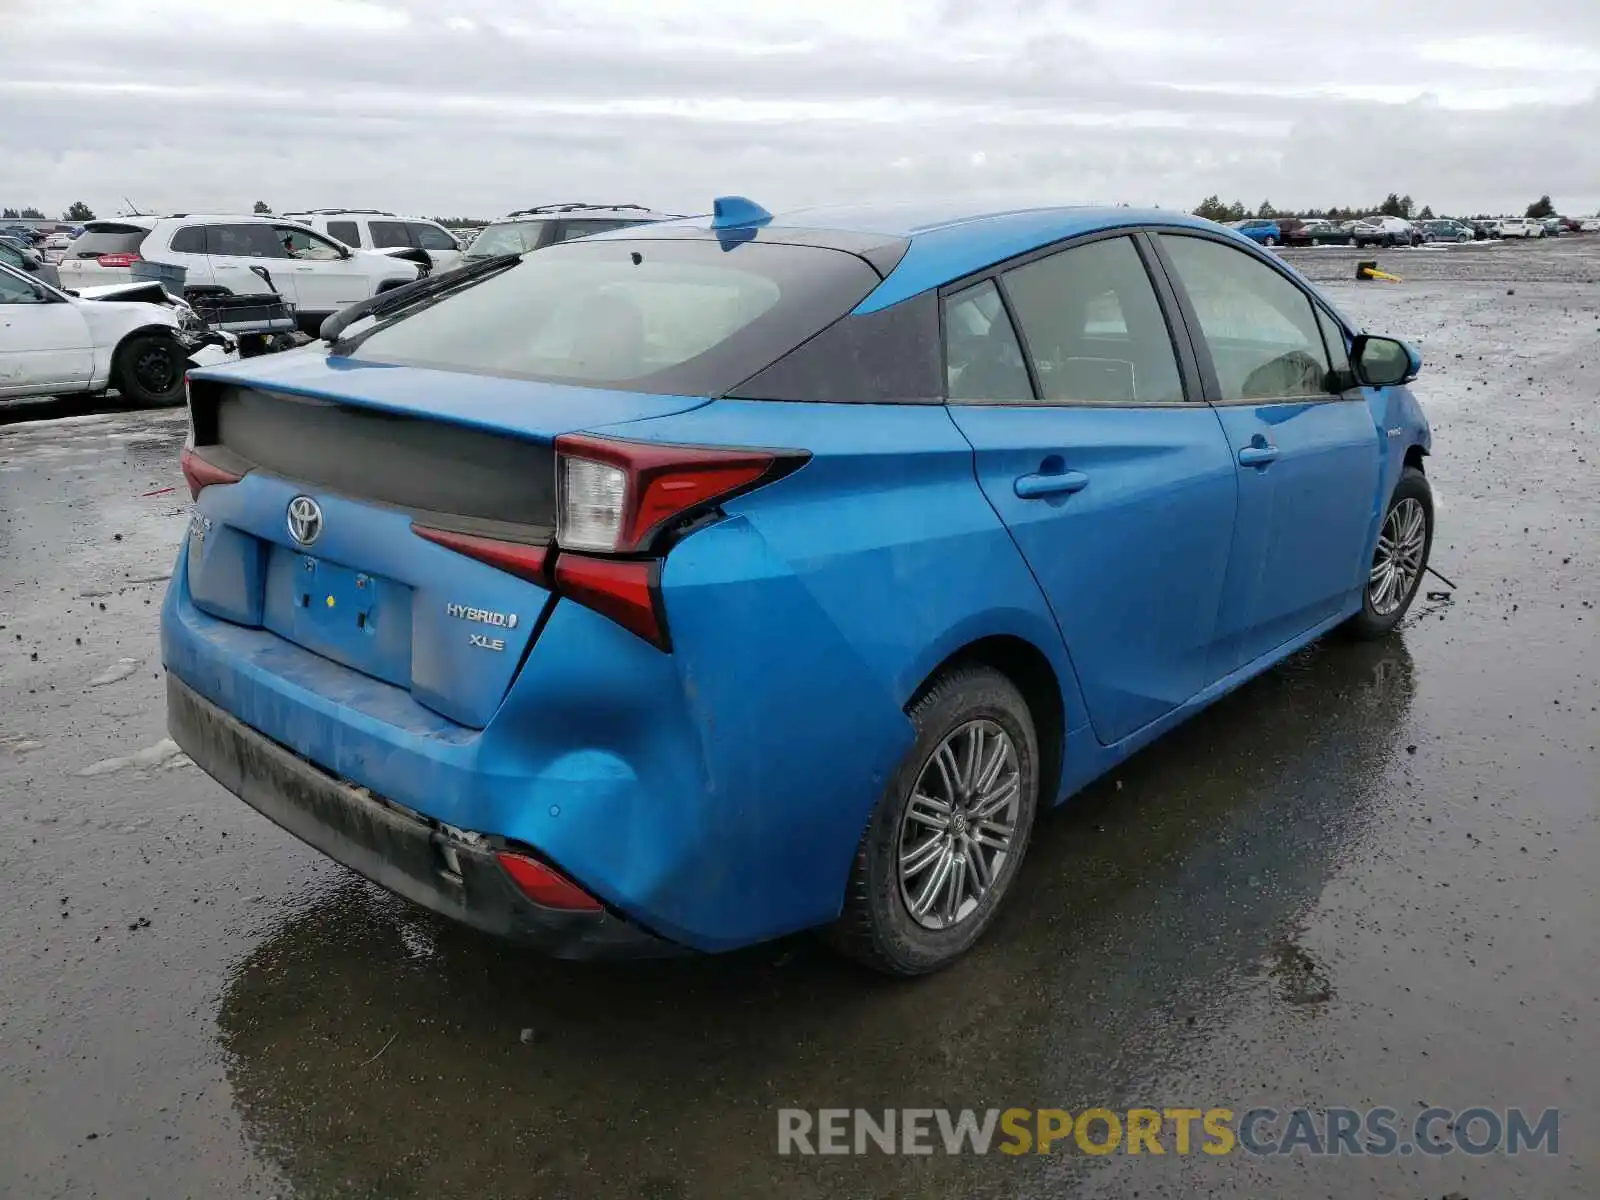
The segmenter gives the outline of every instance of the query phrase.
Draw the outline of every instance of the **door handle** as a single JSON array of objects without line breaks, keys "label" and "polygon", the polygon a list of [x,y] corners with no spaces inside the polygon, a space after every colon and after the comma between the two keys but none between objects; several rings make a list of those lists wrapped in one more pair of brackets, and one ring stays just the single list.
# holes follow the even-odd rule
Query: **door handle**
[{"label": "door handle", "polygon": [[1276,461],[1280,453],[1278,447],[1271,445],[1259,445],[1253,444],[1242,448],[1238,453],[1238,460],[1241,465],[1263,468]]},{"label": "door handle", "polygon": [[308,266],[297,266],[292,269],[296,272],[310,272],[315,270],[315,268]]},{"label": "door handle", "polygon": [[1019,476],[1014,483],[1014,491],[1019,498],[1028,499],[1075,493],[1086,487],[1090,478],[1084,473],[1072,470],[1053,473],[1036,473]]}]

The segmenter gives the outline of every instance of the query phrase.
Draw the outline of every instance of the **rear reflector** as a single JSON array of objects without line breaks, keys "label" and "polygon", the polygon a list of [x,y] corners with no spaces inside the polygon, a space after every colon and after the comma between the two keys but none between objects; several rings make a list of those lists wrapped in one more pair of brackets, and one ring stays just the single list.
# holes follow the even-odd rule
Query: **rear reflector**
[{"label": "rear reflector", "polygon": [[533,545],[465,534],[414,524],[411,529],[420,537],[539,585],[548,587],[546,568],[548,549],[546,545]]},{"label": "rear reflector", "polygon": [[546,865],[531,858],[508,852],[499,852],[496,857],[517,887],[534,902],[545,907],[577,911],[600,911],[603,905],[565,877]]},{"label": "rear reflector", "polygon": [[202,458],[191,448],[185,447],[180,456],[181,469],[190,491],[192,499],[197,499],[201,490],[209,485],[238,483],[242,475],[220,468]]},{"label": "rear reflector", "polygon": [[110,253],[97,256],[96,260],[99,266],[111,268],[123,268],[130,267],[135,263],[141,261],[140,255],[136,253]]},{"label": "rear reflector", "polygon": [[557,592],[609,618],[656,647],[670,652],[670,639],[662,612],[659,583],[660,563],[656,560],[617,560],[562,552],[555,563],[555,588]]}]

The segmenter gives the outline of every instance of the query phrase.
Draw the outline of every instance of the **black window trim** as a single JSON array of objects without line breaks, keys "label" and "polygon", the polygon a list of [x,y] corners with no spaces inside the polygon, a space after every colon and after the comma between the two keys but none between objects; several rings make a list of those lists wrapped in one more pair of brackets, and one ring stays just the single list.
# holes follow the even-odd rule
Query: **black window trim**
[{"label": "black window trim", "polygon": [[[1149,235],[1165,226],[1125,225],[1082,233],[1039,246],[939,286],[939,335],[942,376],[946,382],[944,404],[968,407],[1151,409],[1186,409],[1203,402],[1210,393],[1205,390],[1186,317],[1176,305],[1176,296],[1159,263]],[[1166,324],[1185,399],[1179,401],[1131,402],[1108,400],[1044,400],[1024,332],[1019,324],[1003,277],[1007,272],[1079,246],[1118,237],[1128,237],[1138,254]],[[945,311],[947,300],[985,281],[993,281],[1024,357],[1024,362],[1033,392],[1032,400],[957,400],[948,397],[948,368]]]},{"label": "black window trim", "polygon": [[[1328,392],[1320,395],[1223,399],[1220,382],[1194,305],[1158,234],[1194,237],[1230,248],[1270,268],[1297,290],[1314,312],[1319,308],[1327,311],[1342,330],[1346,325],[1274,256],[1251,245],[1245,246],[1229,237],[1186,226],[1148,227],[1150,247],[1166,277],[1189,333],[1189,340],[1198,363],[1205,402],[1214,407],[1234,407],[1282,404],[1321,404],[1362,400],[1360,394]],[[1332,359],[1322,335],[1319,322],[1319,340],[1331,365]]]}]

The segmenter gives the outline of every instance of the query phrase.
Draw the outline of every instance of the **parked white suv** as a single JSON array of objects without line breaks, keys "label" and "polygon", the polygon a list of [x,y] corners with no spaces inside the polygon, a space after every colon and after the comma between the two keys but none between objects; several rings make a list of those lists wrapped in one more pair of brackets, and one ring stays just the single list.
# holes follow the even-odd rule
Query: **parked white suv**
[{"label": "parked white suv", "polygon": [[141,261],[185,268],[183,291],[190,296],[223,293],[250,295],[274,290],[296,307],[301,328],[314,333],[326,316],[427,273],[419,264],[372,251],[352,249],[301,224],[273,217],[187,214],[168,217],[125,217],[87,222],[84,233],[71,244],[58,267],[62,287],[69,289],[134,280],[134,265]]},{"label": "parked white suv", "polygon": [[454,269],[461,262],[463,246],[455,235],[438,223],[428,219],[404,216],[378,210],[347,209],[318,209],[308,211],[282,214],[286,218],[314,228],[353,248],[366,248],[392,255],[409,250],[425,251],[433,270],[441,272]]},{"label": "parked white suv", "polygon": [[486,225],[469,246],[463,259],[464,263],[510,253],[523,253],[548,245],[610,230],[659,221],[678,219],[678,215],[658,212],[630,204],[604,206],[572,203],[556,204],[515,211]]}]

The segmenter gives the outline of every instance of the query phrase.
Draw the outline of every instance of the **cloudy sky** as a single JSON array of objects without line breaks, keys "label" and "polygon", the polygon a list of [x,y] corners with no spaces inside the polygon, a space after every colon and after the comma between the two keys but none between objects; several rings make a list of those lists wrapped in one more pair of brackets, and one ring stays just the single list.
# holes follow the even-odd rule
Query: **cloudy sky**
[{"label": "cloudy sky", "polygon": [[1511,211],[1548,192],[1568,214],[1600,210],[1600,0],[1064,0],[181,0],[0,0],[0,205],[37,204],[53,215],[77,198],[108,216],[128,197],[145,210],[236,210],[262,198],[279,210],[336,204],[477,217],[556,200],[624,201],[702,213],[716,193],[744,192],[770,207],[939,193],[989,200],[1123,201],[1189,207],[1209,193],[1282,207],[1373,202],[1394,189],[1445,212]]}]

